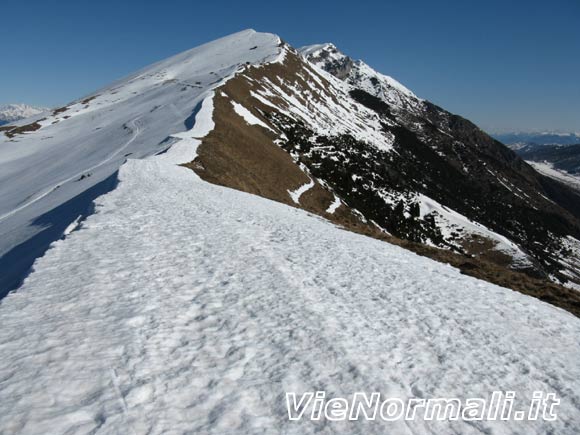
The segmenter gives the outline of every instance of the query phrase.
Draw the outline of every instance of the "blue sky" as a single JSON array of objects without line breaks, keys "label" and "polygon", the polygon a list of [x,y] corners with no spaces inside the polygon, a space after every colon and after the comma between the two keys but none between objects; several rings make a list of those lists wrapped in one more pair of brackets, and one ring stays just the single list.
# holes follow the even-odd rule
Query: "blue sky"
[{"label": "blue sky", "polygon": [[192,1],[54,1],[4,2],[0,9],[0,104],[19,102],[49,106],[64,104],[148,64],[216,38],[247,28],[275,33],[294,46],[333,41],[341,50],[355,58],[361,58],[376,69],[396,78],[420,96],[470,119],[488,131],[530,130],[580,131],[580,0],[524,1],[510,0],[352,1]]}]

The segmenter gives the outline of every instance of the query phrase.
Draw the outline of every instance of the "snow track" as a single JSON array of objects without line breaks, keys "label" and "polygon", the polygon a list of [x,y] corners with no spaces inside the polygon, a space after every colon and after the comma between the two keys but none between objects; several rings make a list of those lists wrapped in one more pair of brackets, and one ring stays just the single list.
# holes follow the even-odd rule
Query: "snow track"
[{"label": "snow track", "polygon": [[[113,434],[140,433],[274,433],[511,434],[575,434],[580,421],[580,322],[570,314],[526,296],[461,275],[457,270],[379,241],[344,231],[301,210],[203,182],[191,171],[173,164],[189,145],[184,140],[166,154],[143,160],[130,160],[121,168],[119,188],[97,200],[97,212],[40,258],[21,290],[8,296],[0,306],[0,351],[4,363],[0,369],[0,426],[7,433],[37,434],[86,433]],[[326,390],[329,395],[346,396],[356,391],[378,391],[389,397],[485,397],[495,389],[516,391],[518,396],[529,397],[535,389],[558,394],[562,401],[557,422],[356,422],[288,422],[283,393],[317,390]]]}]

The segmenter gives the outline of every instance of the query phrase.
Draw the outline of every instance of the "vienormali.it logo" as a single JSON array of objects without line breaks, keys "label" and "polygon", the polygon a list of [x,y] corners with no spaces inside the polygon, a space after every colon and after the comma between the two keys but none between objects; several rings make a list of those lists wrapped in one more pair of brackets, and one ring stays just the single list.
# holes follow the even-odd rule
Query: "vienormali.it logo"
[{"label": "vienormali.it logo", "polygon": [[327,398],[325,391],[298,393],[286,392],[286,402],[289,420],[318,420],[325,419],[331,421],[383,420],[387,421],[424,419],[425,420],[462,420],[466,421],[497,420],[540,420],[553,421],[557,419],[555,408],[561,402],[554,393],[534,392],[531,400],[523,400],[523,405],[515,409],[516,393],[512,391],[494,391],[489,399],[477,398],[470,398],[463,400],[456,398],[436,398],[424,399],[412,398],[405,401],[398,398],[383,398],[379,392],[370,393],[356,392],[350,397],[337,397]]}]

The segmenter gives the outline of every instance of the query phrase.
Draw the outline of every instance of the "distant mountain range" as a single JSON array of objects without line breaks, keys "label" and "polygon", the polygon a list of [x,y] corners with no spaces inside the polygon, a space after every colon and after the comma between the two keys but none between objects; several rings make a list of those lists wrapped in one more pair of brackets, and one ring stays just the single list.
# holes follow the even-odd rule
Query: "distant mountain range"
[{"label": "distant mountain range", "polygon": [[511,132],[492,135],[494,138],[513,149],[516,149],[523,146],[531,144],[544,145],[570,145],[580,143],[580,133],[576,133],[572,132],[568,133],[544,132]]},{"label": "distant mountain range", "polygon": [[572,179],[574,187],[578,185],[578,180],[569,178],[566,174],[576,176],[580,175],[580,133],[557,133],[553,132],[533,133],[518,132],[516,133],[506,133],[493,135],[495,138],[503,143],[516,152],[519,156],[533,165],[535,169],[552,178],[556,178],[560,181],[570,185]]},{"label": "distant mountain range", "polygon": [[32,106],[24,104],[7,104],[9,105],[0,106],[0,125],[8,124],[19,120],[28,118],[48,110],[47,108]]}]

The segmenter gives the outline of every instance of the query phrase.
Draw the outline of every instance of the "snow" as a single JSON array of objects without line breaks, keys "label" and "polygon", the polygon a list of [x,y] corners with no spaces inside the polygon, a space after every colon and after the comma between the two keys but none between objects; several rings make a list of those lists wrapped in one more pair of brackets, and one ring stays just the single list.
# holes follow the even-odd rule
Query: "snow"
[{"label": "snow", "polygon": [[[72,103],[64,113],[48,116],[41,129],[11,140],[0,138],[0,254],[42,228],[32,220],[119,171],[117,188],[96,200],[95,212],[83,221],[78,218],[64,229],[64,237],[54,242],[18,291],[8,295],[0,305],[0,428],[3,433],[36,434],[247,433],[460,434],[575,434],[580,418],[580,321],[570,314],[538,300],[461,274],[457,270],[383,242],[342,230],[299,209],[202,181],[193,171],[178,165],[193,160],[201,138],[213,129],[213,91],[246,63],[283,62],[288,53],[280,53],[278,36],[244,31],[157,63],[94,94],[92,101]],[[496,389],[515,391],[528,400],[534,391],[556,392],[561,400],[558,421],[440,422],[425,421],[371,422],[289,422],[284,393],[323,390],[336,396],[378,391],[392,398],[487,397]],[[269,93],[283,97],[293,114],[322,113],[321,132],[347,112],[346,128],[362,136],[368,134],[363,121],[372,122],[364,108],[322,104],[308,112],[306,104],[271,82],[260,94],[267,101]],[[313,180],[289,193],[295,202],[315,184]],[[424,202],[433,210],[442,210],[464,225],[471,224],[442,206]],[[340,96],[341,83],[327,78],[334,94]]]},{"label": "snow", "polygon": [[[119,188],[97,199],[96,210],[77,231],[54,243],[19,290],[5,298],[0,306],[0,380],[0,425],[6,433],[35,434],[50,432],[54,434],[181,433],[284,433],[423,434],[427,433],[496,434],[575,434],[580,422],[580,321],[572,315],[540,301],[460,274],[457,270],[380,241],[345,231],[301,210],[201,181],[191,170],[176,165],[184,155],[171,152],[125,163],[119,173]],[[512,390],[529,399],[535,389],[559,394],[558,421],[464,422],[460,421],[334,422],[288,422],[284,393],[318,390],[345,397],[357,391],[379,391],[388,397],[487,397],[495,389]]]},{"label": "snow", "polygon": [[[409,98],[418,99],[418,97],[410,90],[392,77],[382,74],[378,72],[365,63],[361,61],[357,61],[355,64],[357,68],[359,73],[364,77],[370,79],[370,77],[375,77],[386,84],[388,88],[391,88],[399,93],[404,95]],[[391,92],[390,97],[384,98],[388,101],[395,97]]]},{"label": "snow", "polygon": [[443,236],[447,241],[450,237],[452,232],[456,232],[460,228],[463,235],[470,234],[477,234],[492,240],[496,243],[494,249],[505,253],[512,257],[514,266],[523,267],[530,265],[530,260],[526,254],[513,242],[506,237],[499,234],[479,223],[471,220],[465,216],[457,212],[422,194],[418,194],[420,209],[420,215],[422,218],[429,213],[435,213],[435,220]]},{"label": "snow", "polygon": [[293,191],[288,190],[288,192],[293,202],[299,205],[300,203],[300,197],[307,191],[314,187],[315,184],[312,178],[309,182],[301,186],[295,190]]},{"label": "snow", "polygon": [[555,168],[552,163],[546,161],[544,162],[526,161],[526,163],[530,164],[535,170],[544,175],[557,180],[569,186],[576,190],[580,190],[580,177],[570,174],[565,171],[559,170]]},{"label": "snow", "polygon": [[67,226],[63,233],[63,236],[67,236],[78,228],[80,224],[82,216],[80,214],[72,223]]},{"label": "snow", "polygon": [[231,101],[232,104],[236,113],[242,117],[249,125],[258,125],[263,127],[277,134],[272,128],[265,123],[250,112],[250,111],[240,104],[234,101]]},{"label": "snow", "polygon": [[[564,250],[568,252],[565,257],[559,259],[560,262],[568,267],[560,270],[560,272],[573,280],[562,283],[562,285],[580,292],[580,240],[577,239],[571,236],[568,236],[560,238],[560,244]],[[560,282],[557,278],[555,282]]]},{"label": "snow", "polygon": [[336,48],[334,44],[330,43],[324,43],[320,44],[316,44],[305,46],[299,48],[299,52],[306,58],[319,55],[323,51],[327,50],[331,59],[335,60],[342,59],[342,56],[336,57],[335,52]]},{"label": "snow", "polygon": [[279,101],[275,105],[278,111],[289,117],[302,122],[318,135],[327,136],[334,136],[342,134],[348,134],[377,148],[384,151],[391,150],[394,142],[394,135],[385,133],[377,116],[373,111],[351,99],[348,93],[350,87],[330,74],[313,66],[312,70],[304,68],[302,72],[307,76],[303,78],[307,83],[321,83],[316,74],[323,76],[327,85],[316,87],[312,90],[302,88],[292,81],[280,78],[277,84],[266,78],[261,83],[260,89],[251,94],[263,103],[272,106],[272,99]]},{"label": "snow", "polygon": [[[361,60],[352,61],[350,70],[344,80],[356,88],[361,89],[371,94],[396,107],[403,108],[413,111],[417,111],[422,105],[423,100],[419,98],[409,89],[393,78],[378,72]],[[303,47],[298,50],[304,57],[315,65],[324,69],[324,65],[328,63],[333,63],[341,64],[351,59],[341,52],[331,43],[324,44],[317,44]]]},{"label": "snow", "polygon": [[[0,132],[0,257],[44,230],[45,226],[34,224],[44,215],[111,177],[127,159],[138,159],[153,155],[164,150],[190,128],[187,124],[209,92],[239,71],[247,62],[258,65],[280,59],[279,38],[275,35],[246,30],[198,47],[152,65],[89,96],[67,105],[63,112],[45,114],[41,129],[10,139]],[[201,133],[189,132],[189,142],[193,145],[193,137],[202,135],[214,125],[199,126]],[[5,290],[0,279],[0,298]]]},{"label": "snow", "polygon": [[11,123],[20,120],[29,118],[42,113],[48,111],[49,109],[41,107],[32,106],[24,104],[9,104],[0,107],[0,125],[7,123]]},{"label": "snow", "polygon": [[341,203],[341,202],[340,198],[335,195],[334,194],[334,199],[332,203],[329,206],[326,211],[326,213],[332,214],[340,207]]}]

